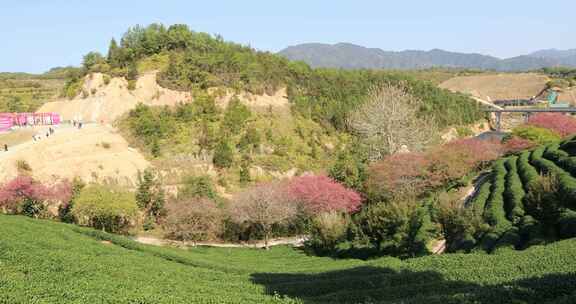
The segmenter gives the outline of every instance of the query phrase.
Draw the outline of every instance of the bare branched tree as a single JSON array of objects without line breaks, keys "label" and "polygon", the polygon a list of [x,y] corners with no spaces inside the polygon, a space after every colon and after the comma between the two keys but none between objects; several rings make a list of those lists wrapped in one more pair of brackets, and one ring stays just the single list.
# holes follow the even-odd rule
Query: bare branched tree
[{"label": "bare branched tree", "polygon": [[437,125],[431,116],[417,115],[423,104],[421,100],[408,93],[404,84],[396,85],[385,83],[370,89],[366,102],[350,115],[348,122],[349,127],[361,137],[370,146],[370,160],[377,160],[388,154],[396,153],[404,147],[411,151],[420,151],[434,140],[437,134]]},{"label": "bare branched tree", "polygon": [[260,226],[264,234],[265,240],[265,246],[268,250],[268,242],[272,229],[272,225],[287,221],[293,218],[297,212],[296,204],[288,199],[288,196],[285,191],[285,186],[277,182],[263,184],[253,187],[241,193],[234,198],[231,215],[234,221],[241,223],[247,222]]}]

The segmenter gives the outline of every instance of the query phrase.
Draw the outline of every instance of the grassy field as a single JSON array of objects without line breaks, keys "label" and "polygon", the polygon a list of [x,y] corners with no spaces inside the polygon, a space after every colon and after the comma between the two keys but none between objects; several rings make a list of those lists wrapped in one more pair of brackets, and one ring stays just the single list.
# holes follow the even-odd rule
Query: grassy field
[{"label": "grassy field", "polygon": [[308,256],[300,250],[287,247],[276,247],[271,250],[206,248],[182,249],[147,246],[136,243],[126,238],[64,224],[13,216],[0,215],[0,303],[512,303],[569,303],[576,294],[576,261],[573,257],[576,240],[566,240],[546,246],[535,246],[523,252],[507,251],[497,255],[477,254],[453,254],[412,259],[402,261],[394,258],[382,258],[368,261],[344,260]]}]

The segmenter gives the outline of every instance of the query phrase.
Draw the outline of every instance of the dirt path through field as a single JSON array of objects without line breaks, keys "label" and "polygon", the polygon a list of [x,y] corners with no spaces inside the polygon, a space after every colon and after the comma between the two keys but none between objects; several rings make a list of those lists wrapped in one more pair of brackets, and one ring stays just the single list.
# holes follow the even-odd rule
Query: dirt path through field
[{"label": "dirt path through field", "polygon": [[[203,246],[225,248],[264,248],[265,246],[264,241],[261,241],[253,243],[227,243],[205,242],[184,242],[167,240],[154,237],[143,236],[139,236],[134,238],[135,241],[144,244],[160,246],[165,246],[169,245],[183,247],[199,246]],[[269,240],[269,246],[285,245],[289,245],[293,246],[298,247],[303,245],[307,238],[304,236],[295,237],[277,238]]]}]

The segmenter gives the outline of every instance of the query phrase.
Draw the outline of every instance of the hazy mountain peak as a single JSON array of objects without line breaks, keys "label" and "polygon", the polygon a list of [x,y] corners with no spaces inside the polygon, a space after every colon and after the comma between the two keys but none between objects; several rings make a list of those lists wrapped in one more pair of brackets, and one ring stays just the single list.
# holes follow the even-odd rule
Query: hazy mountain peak
[{"label": "hazy mountain peak", "polygon": [[561,50],[551,49],[534,52],[530,54],[506,59],[502,59],[477,53],[465,53],[453,52],[437,48],[427,51],[419,50],[387,51],[377,48],[370,48],[350,43],[341,42],[334,44],[309,43],[291,46],[278,53],[291,60],[304,61],[314,67],[330,67],[352,69],[366,68],[379,69],[419,69],[433,67],[442,67],[480,69],[507,71],[517,71],[530,70],[553,66],[561,66],[576,67],[576,49],[568,50]]}]

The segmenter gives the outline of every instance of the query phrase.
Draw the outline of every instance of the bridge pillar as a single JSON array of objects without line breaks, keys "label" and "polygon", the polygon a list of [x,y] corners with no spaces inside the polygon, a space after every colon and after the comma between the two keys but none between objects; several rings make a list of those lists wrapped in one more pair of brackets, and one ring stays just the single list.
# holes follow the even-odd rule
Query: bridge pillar
[{"label": "bridge pillar", "polygon": [[524,114],[523,112],[524,123],[528,123],[530,116],[531,118],[532,113],[530,112],[525,112]]},{"label": "bridge pillar", "polygon": [[495,115],[495,121],[496,131],[499,132],[501,131],[501,125],[502,113],[500,112],[496,112]]}]

